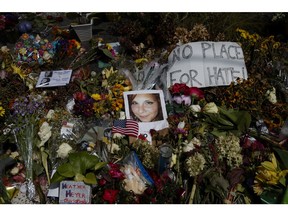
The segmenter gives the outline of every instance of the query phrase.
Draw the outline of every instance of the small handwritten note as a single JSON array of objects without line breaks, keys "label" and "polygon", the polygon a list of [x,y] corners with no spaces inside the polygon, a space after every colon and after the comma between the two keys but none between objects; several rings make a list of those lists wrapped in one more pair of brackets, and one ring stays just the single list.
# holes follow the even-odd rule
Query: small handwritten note
[{"label": "small handwritten note", "polygon": [[62,181],[60,184],[60,190],[59,203],[62,204],[90,204],[91,202],[91,188],[90,186],[83,183],[84,182],[68,181]]}]

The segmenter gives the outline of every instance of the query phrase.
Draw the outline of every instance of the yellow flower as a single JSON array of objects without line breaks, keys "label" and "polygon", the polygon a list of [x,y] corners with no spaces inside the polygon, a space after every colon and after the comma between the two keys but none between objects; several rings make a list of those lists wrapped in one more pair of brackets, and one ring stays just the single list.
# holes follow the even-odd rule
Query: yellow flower
[{"label": "yellow flower", "polygon": [[107,79],[113,74],[117,72],[118,72],[118,70],[114,70],[113,67],[110,67],[110,69],[105,68],[102,72],[103,77]]},{"label": "yellow flower", "polygon": [[102,100],[101,99],[101,95],[96,93],[97,94],[92,94],[91,97],[96,101]]},{"label": "yellow flower", "polygon": [[139,58],[141,59],[136,59],[135,62],[137,64],[139,64],[143,62],[148,62],[148,59],[146,58]]},{"label": "yellow flower", "polygon": [[279,42],[275,42],[273,45],[273,49],[278,49],[280,47],[280,43]]},{"label": "yellow flower", "polygon": [[258,167],[255,178],[253,188],[255,193],[257,194],[261,194],[263,190],[263,186],[261,185],[270,185],[285,184],[285,177],[288,173],[288,170],[281,170],[278,166],[278,164],[275,156],[272,152],[271,157],[271,161],[265,161],[260,164],[262,165]]},{"label": "yellow flower", "polygon": [[25,55],[27,52],[26,48],[21,48],[20,50],[19,48],[19,52],[21,55]]},{"label": "yellow flower", "polygon": [[[5,114],[5,109],[1,106],[0,107],[0,117],[3,117]],[[1,105],[1,102],[0,104]]]},{"label": "yellow flower", "polygon": [[14,73],[18,74],[21,78],[22,79],[24,80],[26,78],[27,74],[25,74],[25,71],[22,71],[21,67],[16,66],[15,64],[11,64],[11,66],[13,70]]},{"label": "yellow flower", "polygon": [[106,46],[108,50],[112,50],[113,49],[111,45],[110,44],[106,44]]}]

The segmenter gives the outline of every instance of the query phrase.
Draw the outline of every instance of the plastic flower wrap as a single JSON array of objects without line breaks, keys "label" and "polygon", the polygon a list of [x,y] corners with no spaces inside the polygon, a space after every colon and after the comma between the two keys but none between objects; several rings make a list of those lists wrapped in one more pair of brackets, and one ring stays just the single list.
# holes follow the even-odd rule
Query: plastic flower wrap
[{"label": "plastic flower wrap", "polygon": [[44,104],[41,95],[30,95],[28,96],[23,96],[16,99],[15,100],[12,106],[12,116],[14,123],[14,133],[16,142],[18,145],[19,151],[23,159],[26,170],[27,192],[27,196],[29,200],[33,200],[35,196],[36,190],[35,192],[35,187],[33,181],[33,152],[34,154],[39,142],[38,133],[39,122],[43,109]]},{"label": "plastic flower wrap", "polygon": [[27,63],[32,66],[33,65],[37,64],[42,65],[45,63],[50,62],[53,57],[55,52],[53,47],[51,43],[46,39],[42,39],[38,34],[35,38],[35,36],[30,34],[25,33],[21,35],[20,39],[16,42],[15,47],[16,60],[18,65],[22,65],[23,63]]}]

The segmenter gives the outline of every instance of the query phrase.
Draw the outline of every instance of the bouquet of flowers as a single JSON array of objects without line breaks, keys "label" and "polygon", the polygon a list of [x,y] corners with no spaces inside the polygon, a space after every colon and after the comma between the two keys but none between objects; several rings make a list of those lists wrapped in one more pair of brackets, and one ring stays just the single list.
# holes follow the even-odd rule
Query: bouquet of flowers
[{"label": "bouquet of flowers", "polygon": [[27,187],[27,196],[31,201],[35,196],[35,186],[33,181],[34,177],[33,168],[33,162],[36,156],[35,153],[39,145],[40,148],[41,141],[38,136],[39,126],[39,121],[43,113],[43,109],[44,105],[42,95],[30,95],[26,96],[23,96],[15,99],[12,106],[12,113],[13,131],[15,138],[17,144],[25,166],[26,171],[25,175]]}]

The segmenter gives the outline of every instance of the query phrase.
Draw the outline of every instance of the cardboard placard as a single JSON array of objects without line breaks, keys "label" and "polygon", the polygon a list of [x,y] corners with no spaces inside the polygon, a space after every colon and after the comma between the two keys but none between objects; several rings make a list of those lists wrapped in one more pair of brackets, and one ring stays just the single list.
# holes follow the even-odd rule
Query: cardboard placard
[{"label": "cardboard placard", "polygon": [[193,87],[193,86],[198,87],[223,86],[228,85],[239,77],[239,78],[248,79],[247,70],[245,64],[243,51],[240,45],[234,42],[219,42],[203,41],[201,42],[192,42],[176,47],[170,54],[168,59],[170,66],[169,70],[167,72],[167,87],[169,87],[176,83],[184,83],[188,86]]},{"label": "cardboard placard", "polygon": [[63,181],[61,182],[60,183],[59,202],[61,204],[90,204],[91,202],[91,186],[87,185],[86,184],[82,182],[70,181]]}]

